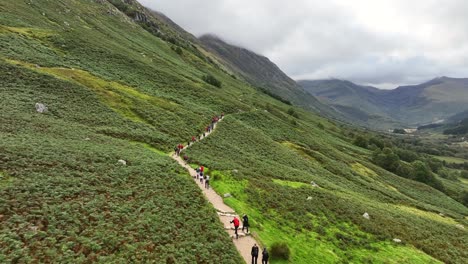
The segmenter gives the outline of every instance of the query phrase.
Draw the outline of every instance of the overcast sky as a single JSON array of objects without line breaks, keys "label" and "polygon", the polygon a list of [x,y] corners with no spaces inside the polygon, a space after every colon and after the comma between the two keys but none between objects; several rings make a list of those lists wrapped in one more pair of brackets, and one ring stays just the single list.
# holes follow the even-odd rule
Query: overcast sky
[{"label": "overcast sky", "polygon": [[342,0],[215,0],[139,0],[142,4],[164,13],[185,29],[197,36],[207,33],[213,33],[230,43],[247,48],[268,57],[294,79],[318,79],[335,78],[346,79],[362,84],[368,84],[383,88],[394,88],[399,85],[419,83],[439,76],[468,77],[468,0]]}]

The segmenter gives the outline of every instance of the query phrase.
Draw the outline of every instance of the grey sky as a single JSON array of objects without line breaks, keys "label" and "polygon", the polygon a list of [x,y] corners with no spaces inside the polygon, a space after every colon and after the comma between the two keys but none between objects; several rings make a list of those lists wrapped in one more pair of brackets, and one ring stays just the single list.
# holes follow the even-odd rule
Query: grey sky
[{"label": "grey sky", "polygon": [[332,0],[192,0],[139,0],[142,4],[164,13],[185,29],[197,36],[206,33],[213,33],[231,43],[245,47],[268,57],[294,79],[307,79],[340,78],[384,88],[393,88],[398,85],[419,83],[439,76],[468,77],[468,17],[465,13],[468,8],[468,1],[460,0]]}]

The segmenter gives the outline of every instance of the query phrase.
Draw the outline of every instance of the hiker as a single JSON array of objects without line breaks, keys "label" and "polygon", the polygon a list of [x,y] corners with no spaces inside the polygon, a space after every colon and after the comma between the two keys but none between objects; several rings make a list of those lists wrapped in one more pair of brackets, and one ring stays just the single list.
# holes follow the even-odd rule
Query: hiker
[{"label": "hiker", "polygon": [[249,220],[247,215],[245,213],[243,216],[243,225],[242,230],[243,232],[245,227],[246,230],[248,234],[249,232]]},{"label": "hiker", "polygon": [[196,170],[196,179],[199,179],[200,173],[200,167],[197,167]]},{"label": "hiker", "polygon": [[206,175],[205,180],[205,188],[208,189],[209,189],[209,185],[210,177],[209,175]]},{"label": "hiker", "polygon": [[221,119],[223,119],[225,114],[224,113],[223,111],[221,114]]},{"label": "hiker", "polygon": [[179,149],[177,145],[174,149],[176,155],[179,156]]},{"label": "hiker", "polygon": [[180,157],[180,154],[183,149],[184,148],[182,144],[179,144],[178,147],[178,154]]},{"label": "hiker", "polygon": [[252,264],[257,264],[258,255],[259,253],[259,249],[257,245],[255,243],[251,250],[252,262]]},{"label": "hiker", "polygon": [[[238,238],[238,230],[240,223],[238,218],[236,217],[234,217],[232,221],[229,222],[234,224],[234,226],[236,238],[237,240]],[[258,251],[257,254],[258,256]]]},{"label": "hiker", "polygon": [[269,255],[266,246],[263,250],[262,255],[262,264],[268,264]]},{"label": "hiker", "polygon": [[196,142],[196,137],[194,136],[192,136],[192,142]]},{"label": "hiker", "polygon": [[186,164],[187,164],[188,160],[189,159],[187,155],[184,155],[183,158]]},{"label": "hiker", "polygon": [[199,179],[201,184],[203,184],[203,173],[201,170]]}]

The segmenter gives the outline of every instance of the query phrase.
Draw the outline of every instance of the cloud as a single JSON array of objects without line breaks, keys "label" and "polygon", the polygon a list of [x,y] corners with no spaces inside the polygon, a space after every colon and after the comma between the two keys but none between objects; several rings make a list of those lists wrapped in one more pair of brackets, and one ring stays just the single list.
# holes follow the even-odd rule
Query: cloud
[{"label": "cloud", "polygon": [[360,83],[384,87],[394,85],[419,83],[439,76],[468,77],[468,16],[464,15],[468,7],[468,1],[458,0],[378,0],[333,0],[329,1],[309,0],[170,0],[139,0],[142,4],[164,13],[187,30],[196,35],[207,33],[214,33],[231,43],[245,47],[268,57],[293,78],[308,78],[317,79],[334,77],[351,80]]}]

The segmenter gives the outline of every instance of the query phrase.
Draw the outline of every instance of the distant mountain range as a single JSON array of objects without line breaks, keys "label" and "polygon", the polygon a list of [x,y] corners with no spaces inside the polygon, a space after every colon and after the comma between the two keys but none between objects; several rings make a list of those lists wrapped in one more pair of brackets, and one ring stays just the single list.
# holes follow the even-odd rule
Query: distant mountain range
[{"label": "distant mountain range", "polygon": [[[438,122],[451,118],[456,118],[456,115],[463,115],[463,112],[468,110],[468,79],[460,78],[439,77],[427,82],[417,85],[405,86],[401,86],[393,90],[381,90],[374,87],[357,85],[349,81],[333,79],[327,80],[306,80],[297,82],[307,91],[323,101],[339,110],[348,112],[355,119],[363,120],[363,116],[374,117],[379,116],[381,120],[385,120],[400,124],[407,126],[415,126],[434,122]],[[384,128],[385,124],[377,125],[368,124],[377,128]]]}]

